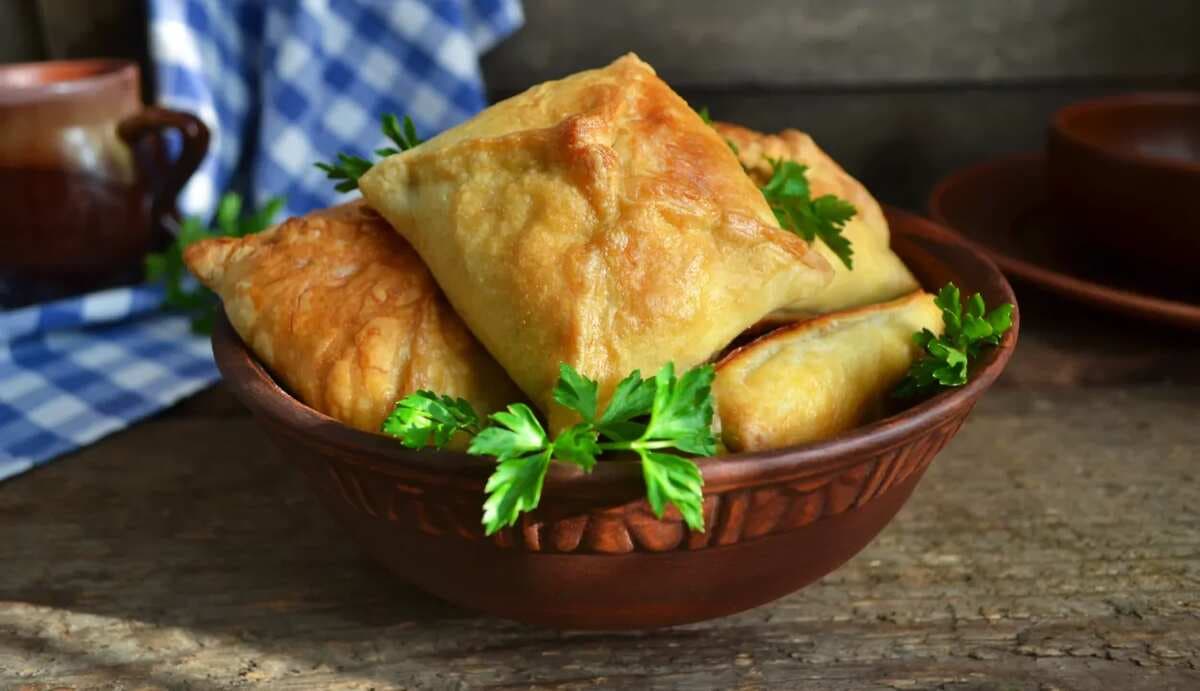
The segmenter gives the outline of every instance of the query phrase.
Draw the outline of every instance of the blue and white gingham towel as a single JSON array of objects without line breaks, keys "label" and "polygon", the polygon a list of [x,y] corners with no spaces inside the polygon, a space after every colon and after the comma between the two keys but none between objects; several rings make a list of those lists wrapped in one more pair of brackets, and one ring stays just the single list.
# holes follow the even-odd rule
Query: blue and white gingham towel
[{"label": "blue and white gingham towel", "polygon": [[[424,137],[462,121],[485,105],[478,56],[521,24],[519,0],[149,0],[150,36],[162,104],[197,113],[213,131],[213,149],[179,201],[185,213],[209,217],[222,190],[233,189],[258,203],[276,195],[286,197],[288,214],[299,214],[340,200],[332,185],[312,164],[341,152],[366,155],[385,142],[378,128],[382,113],[408,114]],[[191,334],[187,318],[160,313],[162,290],[155,286],[134,286],[0,313],[0,481],[119,430],[212,383],[218,377],[207,338]]]},{"label": "blue and white gingham towel", "polygon": [[343,199],[313,163],[333,160],[338,152],[364,156],[387,143],[379,129],[382,114],[409,115],[423,138],[465,120],[486,105],[478,57],[521,25],[523,17],[519,0],[150,0],[150,40],[162,105],[197,113],[213,129],[212,152],[179,200],[185,213],[210,213],[222,190],[233,189],[258,203],[275,196],[284,196],[288,214],[301,214]]},{"label": "blue and white gingham towel", "polygon": [[90,443],[166,407],[212,383],[218,377],[207,338],[192,335],[188,318],[159,313],[163,293],[159,287],[142,286],[107,290],[80,297],[0,313],[0,480],[16,475],[41,462]]}]

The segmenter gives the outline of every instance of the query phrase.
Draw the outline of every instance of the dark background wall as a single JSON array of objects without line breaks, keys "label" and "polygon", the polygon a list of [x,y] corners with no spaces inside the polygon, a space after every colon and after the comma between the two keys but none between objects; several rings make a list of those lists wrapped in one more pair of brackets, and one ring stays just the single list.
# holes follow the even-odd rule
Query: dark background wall
[{"label": "dark background wall", "polygon": [[[886,201],[920,209],[933,182],[954,168],[1001,153],[1040,148],[1049,114],[1062,105],[1082,98],[1131,89],[1200,88],[1200,0],[741,0],[608,0],[604,1],[524,0],[527,26],[484,59],[485,74],[494,96],[505,96],[536,82],[605,63],[625,51],[636,51],[695,105],[707,104],[715,116],[767,130],[795,127],[807,130]],[[113,54],[145,59],[144,11],[140,0],[0,0],[0,61],[51,57]]]},{"label": "dark background wall", "polygon": [[707,105],[714,116],[770,131],[791,127],[806,130],[885,201],[922,209],[932,184],[951,170],[1001,153],[1041,148],[1050,113],[1073,100],[1131,89],[1200,87],[1200,0],[685,0],[620,0],[605,2],[525,1],[527,26],[484,59],[490,87],[502,95],[545,79],[603,63],[630,49],[648,61],[694,105]]}]

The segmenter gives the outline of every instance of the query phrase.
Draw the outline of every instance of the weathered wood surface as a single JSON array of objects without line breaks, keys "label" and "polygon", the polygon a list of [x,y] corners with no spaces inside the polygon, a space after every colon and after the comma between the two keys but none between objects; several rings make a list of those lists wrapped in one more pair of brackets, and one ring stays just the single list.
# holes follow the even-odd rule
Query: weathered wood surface
[{"label": "weathered wood surface", "polygon": [[159,418],[0,487],[0,688],[224,688],[260,684],[274,688],[556,688],[1200,689],[1200,338],[1076,312],[1044,297],[1025,308],[1027,334],[1004,384],[986,396],[962,432],[938,458],[906,508],[873,544],[843,568],[798,594],[739,616],[665,631],[630,634],[561,633],[485,618],[449,606],[391,578],[350,545],[228,395],[216,389]]}]

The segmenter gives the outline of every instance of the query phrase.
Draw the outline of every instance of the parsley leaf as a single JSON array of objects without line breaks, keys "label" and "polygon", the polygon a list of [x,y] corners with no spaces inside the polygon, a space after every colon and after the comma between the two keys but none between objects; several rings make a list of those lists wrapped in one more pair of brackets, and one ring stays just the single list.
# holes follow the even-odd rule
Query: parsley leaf
[{"label": "parsley leaf", "polygon": [[656,515],[661,518],[668,503],[673,504],[679,509],[687,525],[693,530],[704,531],[703,514],[702,477],[699,469],[694,462],[675,455],[651,451],[642,454],[642,467],[648,502]]},{"label": "parsley leaf", "polygon": [[640,455],[648,501],[656,516],[661,518],[668,503],[676,505],[690,529],[704,531],[703,514],[702,476],[694,461],[658,451],[665,448],[674,448],[686,453],[710,455],[716,452],[716,441],[712,430],[713,410],[711,385],[716,372],[711,364],[692,368],[676,381],[673,363],[668,363],[656,375],[654,380],[655,390],[649,419],[641,436],[634,440],[600,445],[605,449],[631,449]]},{"label": "parsley leaf", "polygon": [[469,402],[461,398],[454,398],[444,395],[440,396],[431,391],[421,390],[407,396],[397,403],[394,409],[382,424],[381,431],[400,440],[408,448],[420,448],[429,445],[431,441],[436,448],[443,448],[459,432],[473,434],[479,431],[480,422],[477,414]]},{"label": "parsley leaf", "polygon": [[550,445],[546,432],[529,406],[523,403],[509,404],[506,410],[492,414],[491,419],[497,425],[487,427],[476,435],[469,447],[469,453],[480,455],[491,455],[500,459],[519,456],[548,449]]},{"label": "parsley leaf", "polygon": [[219,302],[212,292],[190,279],[183,257],[184,249],[195,242],[214,237],[241,237],[262,231],[271,225],[285,203],[281,198],[272,198],[260,209],[248,215],[242,215],[243,201],[237,193],[226,193],[220,200],[215,217],[216,228],[215,232],[206,228],[200,219],[191,216],[182,221],[172,242],[163,251],[146,255],[144,262],[146,281],[163,283],[165,289],[164,308],[190,315],[192,329],[195,333],[206,334],[211,333],[214,307]]},{"label": "parsley leaf", "polygon": [[695,454],[713,454],[716,450],[716,443],[711,427],[714,414],[711,387],[716,371],[711,365],[704,365],[691,369],[676,381],[673,363],[667,363],[655,376],[655,391],[650,418],[641,439],[648,444],[654,442],[666,442],[682,451]]},{"label": "parsley leaf", "polygon": [[586,472],[590,472],[597,461],[596,457],[602,453],[598,442],[595,428],[590,423],[582,423],[559,432],[553,443],[553,457],[558,460],[572,463],[579,466]]},{"label": "parsley leaf", "polygon": [[590,473],[604,452],[636,452],[642,464],[647,499],[656,515],[662,518],[668,504],[677,506],[691,530],[703,531],[702,476],[694,461],[664,452],[669,449],[697,455],[715,453],[716,441],[712,430],[713,406],[711,392],[714,370],[711,364],[693,368],[677,379],[672,364],[668,363],[652,379],[643,379],[636,370],[617,385],[606,408],[598,414],[598,384],[563,363],[554,390],[555,402],[579,414],[582,422],[562,430],[551,440],[531,408],[520,402],[490,416],[490,424],[480,429],[479,419],[466,401],[421,391],[400,401],[381,429],[411,448],[427,446],[431,438],[439,448],[458,432],[474,434],[467,453],[496,457],[498,464],[485,487],[483,522],[487,535],[514,524],[521,513],[536,509],[551,461],[570,463]]},{"label": "parsley leaf", "polygon": [[[314,165],[326,174],[327,179],[338,181],[334,188],[340,192],[347,192],[357,189],[359,178],[373,166],[373,162],[358,156],[338,152],[335,163],[318,162]],[[414,124],[408,116],[404,117],[402,122],[393,114],[385,114],[381,120],[381,131],[396,146],[377,149],[374,154],[382,158],[402,152],[417,146],[423,142],[417,135]]]},{"label": "parsley leaf", "polygon": [[597,419],[596,424],[599,432],[613,441],[624,441],[636,439],[641,435],[645,425],[634,420],[646,416],[651,408],[655,397],[656,387],[654,380],[643,380],[639,371],[635,370],[617,385],[602,415]]},{"label": "parsley leaf", "polygon": [[531,511],[538,506],[545,476],[554,450],[544,430],[532,411],[525,403],[510,404],[505,411],[494,413],[490,419],[497,424],[481,431],[471,442],[467,453],[496,456],[498,466],[485,485],[486,498],[482,521],[488,535],[515,523],[520,513]]},{"label": "parsley leaf", "polygon": [[578,412],[585,422],[594,422],[597,405],[597,383],[582,376],[573,368],[563,362],[560,366],[560,374],[553,392],[553,397],[556,402],[565,407]]},{"label": "parsley leaf", "polygon": [[376,150],[376,156],[387,157],[415,147],[423,142],[417,135],[414,124],[407,115],[403,120],[403,125],[395,114],[384,114],[382,121],[382,130],[385,136],[396,144],[398,148],[387,147]]},{"label": "parsley leaf", "polygon": [[326,173],[326,177],[331,180],[339,181],[335,186],[335,190],[339,192],[349,192],[358,188],[358,180],[363,175],[374,165],[369,161],[358,156],[349,155],[342,153],[338,153],[336,163],[330,163],[318,162],[313,164],[319,169]]},{"label": "parsley leaf", "polygon": [[491,535],[506,526],[514,524],[520,513],[532,511],[538,506],[546,473],[551,459],[551,450],[547,448],[539,453],[528,456],[501,458],[494,473],[489,477],[485,487],[487,497],[483,506],[483,522],[486,534]]},{"label": "parsley leaf", "polygon": [[694,461],[662,452],[671,447],[685,453],[710,455],[716,451],[716,441],[712,430],[713,410],[711,387],[715,372],[711,364],[695,367],[676,380],[673,364],[667,363],[653,379],[645,380],[636,370],[618,384],[608,406],[599,417],[595,417],[596,384],[565,364],[560,366],[560,377],[555,390],[556,401],[580,414],[584,422],[562,431],[554,441],[553,459],[575,463],[588,472],[594,467],[596,456],[605,451],[632,451],[638,455],[642,465],[648,500],[654,513],[661,519],[668,503],[677,506],[691,530],[704,530],[702,506],[702,476]]},{"label": "parsley leaf", "polygon": [[794,232],[810,242],[820,239],[829,247],[848,269],[853,269],[853,251],[850,241],[841,234],[844,226],[857,212],[854,206],[847,201],[831,195],[824,195],[813,200],[806,174],[808,167],[790,160],[768,159],[772,167],[772,176],[761,189],[782,228]]},{"label": "parsley leaf", "polygon": [[[766,158],[772,167],[772,177],[760,188],[782,228],[795,233],[811,243],[819,239],[827,245],[848,269],[853,269],[853,253],[852,244],[842,233],[843,227],[857,212],[856,208],[849,202],[833,195],[823,195],[813,201],[806,176],[807,166],[788,160]],[[714,124],[705,105],[696,111],[702,121],[710,125]],[[736,155],[739,151],[735,143],[726,137],[726,142]]]},{"label": "parsley leaf", "polygon": [[964,312],[959,289],[952,283],[947,283],[933,300],[942,312],[944,333],[939,337],[927,328],[913,334],[914,341],[923,352],[924,356],[915,361],[893,393],[894,397],[905,398],[928,394],[944,388],[958,387],[967,383],[969,376],[969,362],[980,355],[985,346],[997,346],[1012,324],[1013,305],[1007,302],[988,313],[982,296],[977,293],[970,298]]}]

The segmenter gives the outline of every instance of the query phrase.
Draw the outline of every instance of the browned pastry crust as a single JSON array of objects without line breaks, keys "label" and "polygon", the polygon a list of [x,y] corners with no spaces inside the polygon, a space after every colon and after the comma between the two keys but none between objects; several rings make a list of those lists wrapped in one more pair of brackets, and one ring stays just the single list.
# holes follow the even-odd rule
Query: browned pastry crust
[{"label": "browned pastry crust", "polygon": [[911,335],[926,328],[940,335],[945,327],[932,295],[919,291],[893,301],[828,315],[777,329],[728,354],[718,364],[713,389],[724,444],[732,451],[756,451],[823,440],[862,424],[880,412],[888,393],[894,388],[920,352]]},{"label": "browned pastry crust", "polygon": [[706,360],[744,329],[774,310],[815,295],[831,280],[829,263],[795,235],[780,229],[764,199],[721,137],[637,57],[629,54],[608,66],[539,85],[486,110],[475,118],[411,150],[385,159],[363,176],[359,184],[368,200],[418,251],[465,322],[527,394],[558,424],[549,402],[561,361],[600,381],[602,397],[632,369],[649,373],[671,360],[681,370]]},{"label": "browned pastry crust", "polygon": [[518,390],[457,317],[417,255],[380,217],[358,202],[291,219],[272,229],[244,238],[220,238],[199,242],[186,249],[185,261],[194,274],[221,297],[231,324],[265,364],[306,404],[351,426],[375,432],[398,399],[423,388],[469,400],[483,414],[522,398]]}]

